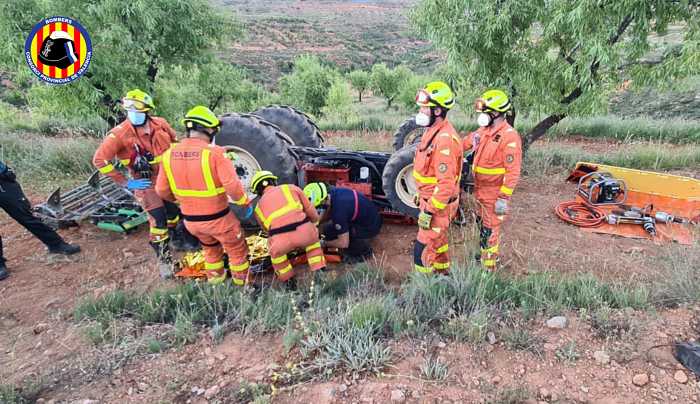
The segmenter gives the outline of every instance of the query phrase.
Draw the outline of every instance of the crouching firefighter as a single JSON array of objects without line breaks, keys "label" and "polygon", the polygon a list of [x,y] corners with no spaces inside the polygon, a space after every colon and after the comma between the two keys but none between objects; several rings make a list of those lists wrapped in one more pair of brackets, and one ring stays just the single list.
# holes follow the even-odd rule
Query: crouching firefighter
[{"label": "crouching firefighter", "polygon": [[341,187],[328,187],[323,183],[310,183],[304,187],[304,192],[314,206],[320,211],[324,212],[321,216],[320,223],[325,223],[322,228],[323,237],[321,241],[323,246],[342,249],[344,262],[351,263],[361,262],[373,256],[370,241],[379,234],[382,226],[382,218],[375,204],[366,197],[354,190]]},{"label": "crouching firefighter", "polygon": [[479,129],[465,137],[463,145],[465,152],[472,150],[474,156],[472,169],[475,183],[475,196],[480,205],[477,220],[480,232],[480,253],[477,257],[485,269],[491,271],[496,269],[499,250],[500,229],[508,211],[511,197],[519,180],[522,157],[521,138],[508,121],[512,113],[512,105],[506,93],[500,90],[488,90],[475,102],[475,109],[479,113],[478,118]]},{"label": "crouching firefighter", "polygon": [[[209,284],[220,284],[225,281],[227,269],[224,262],[224,251],[228,256],[228,269],[231,273],[233,285],[244,286],[248,283],[249,266],[248,257],[248,249],[240,223],[229,208],[229,197],[237,206],[245,206],[249,203],[244,187],[236,173],[235,167],[225,155],[225,149],[212,144],[212,139],[219,130],[220,122],[213,112],[204,106],[194,106],[186,115],[182,121],[188,136],[163,154],[163,168],[158,177],[155,190],[163,199],[172,201],[177,200],[180,204],[183,219],[187,230],[200,240],[205,260],[205,269]],[[252,214],[252,208],[249,208],[248,215]]]},{"label": "crouching firefighter", "polygon": [[[101,173],[111,177],[114,181],[132,191],[136,200],[148,214],[150,229],[150,242],[159,260],[160,277],[169,278],[173,276],[172,259],[170,248],[170,235],[174,234],[179,220],[179,209],[175,204],[161,199],[155,191],[152,184],[159,172],[162,155],[176,140],[175,132],[165,119],[153,116],[149,112],[155,107],[151,96],[140,90],[136,89],[128,92],[122,100],[122,107],[127,111],[127,119],[108,132],[102,143],[95,152],[92,163]],[[122,166],[128,168],[131,178],[127,179],[112,163],[116,158]],[[187,234],[190,249],[197,241]],[[184,236],[179,235],[177,238],[181,243]]]},{"label": "crouching firefighter", "polygon": [[459,187],[463,158],[462,145],[456,131],[447,119],[448,112],[455,104],[453,91],[444,82],[432,82],[417,93],[416,102],[420,109],[415,122],[420,126],[427,127],[416,150],[413,175],[418,189],[416,203],[420,210],[418,220],[419,229],[414,249],[414,262],[416,271],[427,274],[435,273],[442,274],[449,273],[450,264],[448,234],[450,223],[458,211],[460,187]]},{"label": "crouching firefighter", "polygon": [[[277,185],[277,177],[269,171],[258,171],[254,176],[251,182],[251,190],[260,197],[255,210],[255,215],[259,224],[268,234],[268,246],[274,270],[278,280],[282,282],[288,282],[294,278],[294,272],[287,254],[297,249],[304,249],[308,264],[312,272],[325,270],[326,263],[319,239],[319,234],[316,225],[320,219],[316,210],[300,188],[291,184]],[[291,283],[292,289],[295,284]]]}]

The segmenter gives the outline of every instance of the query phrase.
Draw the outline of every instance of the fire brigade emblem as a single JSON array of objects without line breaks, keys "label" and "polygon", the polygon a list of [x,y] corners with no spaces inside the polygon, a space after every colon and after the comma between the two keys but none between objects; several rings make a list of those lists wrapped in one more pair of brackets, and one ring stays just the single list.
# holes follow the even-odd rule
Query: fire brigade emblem
[{"label": "fire brigade emblem", "polygon": [[92,55],[92,46],[90,38],[86,30],[74,19],[56,16],[45,19],[36,24],[25,42],[25,61],[34,74],[42,80],[52,84],[67,84],[80,77],[87,71]]}]

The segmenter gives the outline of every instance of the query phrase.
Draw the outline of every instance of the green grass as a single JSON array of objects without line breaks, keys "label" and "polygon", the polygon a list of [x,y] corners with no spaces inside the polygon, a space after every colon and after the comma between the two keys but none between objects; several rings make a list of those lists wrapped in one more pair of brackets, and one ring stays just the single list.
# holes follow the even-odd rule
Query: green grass
[{"label": "green grass", "polygon": [[0,160],[5,161],[7,165],[13,168],[18,176],[20,181],[29,185],[34,189],[45,191],[50,191],[59,186],[70,186],[87,179],[94,169],[91,163],[92,157],[99,144],[98,140],[86,137],[78,137],[58,138],[27,134],[7,133],[0,136]]},{"label": "green grass", "polygon": [[545,175],[574,167],[577,162],[584,161],[644,170],[668,170],[700,167],[700,145],[671,146],[647,143],[648,144],[624,144],[614,147],[607,151],[601,152],[594,152],[587,150],[582,146],[566,146],[543,143],[533,145],[525,158],[524,166],[528,173],[536,175],[541,174]]}]

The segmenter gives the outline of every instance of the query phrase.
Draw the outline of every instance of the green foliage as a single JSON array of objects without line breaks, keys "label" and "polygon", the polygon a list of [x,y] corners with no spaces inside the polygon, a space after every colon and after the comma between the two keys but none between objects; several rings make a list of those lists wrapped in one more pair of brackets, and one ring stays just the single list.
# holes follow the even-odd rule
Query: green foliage
[{"label": "green foliage", "polygon": [[[700,68],[698,52],[700,29],[697,4],[687,1],[669,2],[657,0],[631,0],[608,2],[558,0],[543,2],[516,0],[490,1],[468,0],[422,0],[412,14],[412,19],[421,34],[446,51],[451,68],[456,74],[458,89],[482,89],[484,85],[506,89],[513,95],[517,109],[557,116],[554,122],[567,114],[581,114],[604,110],[612,93],[632,74],[640,82],[667,82],[671,79],[696,74]],[[671,23],[685,24],[684,41],[663,56],[661,64],[651,63],[645,58],[653,49],[650,34],[664,35]]]},{"label": "green foliage", "polygon": [[295,59],[293,71],[289,74],[282,77],[279,82],[279,86],[282,98],[285,103],[295,106],[308,113],[316,115],[320,113],[323,107],[327,105],[327,101],[330,93],[329,89],[334,85],[339,77],[339,74],[333,68],[322,65],[320,60],[316,56],[304,55]]},{"label": "green foliage", "polygon": [[15,386],[2,384],[0,387],[0,403],[13,404],[24,404],[32,402],[21,395],[22,394],[14,387]]},{"label": "green foliage", "polygon": [[692,248],[680,247],[663,257],[661,267],[664,270],[660,274],[653,291],[653,298],[656,303],[662,306],[671,307],[687,304],[692,305],[700,301],[700,282],[696,282],[700,274],[700,253],[697,248]]},{"label": "green foliage", "polygon": [[371,72],[371,77],[372,87],[376,93],[381,95],[386,101],[389,108],[395,99],[400,94],[402,84],[408,79],[411,74],[410,70],[403,66],[392,69],[388,68],[385,64],[382,63],[373,65]]},{"label": "green foliage", "polygon": [[157,96],[154,101],[157,106],[159,115],[166,117],[173,126],[180,127],[180,119],[193,105],[205,105],[217,113],[221,113],[233,111],[248,112],[266,103],[265,90],[259,85],[246,78],[243,71],[224,62],[213,59],[211,62],[200,66],[195,65],[189,66],[174,65],[160,71],[155,81],[155,92]]},{"label": "green foliage", "polygon": [[356,120],[359,118],[352,105],[352,97],[346,81],[341,78],[336,78],[331,87],[327,90],[328,94],[325,102],[325,106],[321,109],[324,118],[339,122],[346,123],[350,121]]},{"label": "green foliage", "polygon": [[362,97],[363,93],[369,89],[371,85],[371,77],[369,73],[365,71],[359,70],[354,70],[348,74],[348,78],[352,86],[358,93],[358,102],[362,103]]},{"label": "green foliage", "polygon": [[449,375],[449,369],[448,365],[444,363],[438,358],[434,355],[430,355],[420,367],[421,375],[423,379],[434,381],[442,381],[446,380]]},{"label": "green foliage", "polygon": [[[215,10],[206,0],[133,0],[128,5],[114,0],[100,0],[87,7],[84,1],[68,0],[59,3],[11,0],[0,5],[0,27],[7,41],[0,50],[3,55],[0,67],[9,72],[14,81],[32,83],[27,96],[29,105],[45,115],[62,118],[99,116],[104,119],[114,118],[117,111],[116,101],[122,97],[125,91],[137,87],[153,92],[156,77],[161,70],[180,64],[204,65],[211,61],[212,51],[230,38],[239,36],[241,29],[233,18],[220,10]],[[24,37],[34,24],[49,15],[68,15],[79,21],[89,32],[93,45],[93,55],[90,67],[85,76],[70,85],[49,86],[28,75],[22,56]]]}]

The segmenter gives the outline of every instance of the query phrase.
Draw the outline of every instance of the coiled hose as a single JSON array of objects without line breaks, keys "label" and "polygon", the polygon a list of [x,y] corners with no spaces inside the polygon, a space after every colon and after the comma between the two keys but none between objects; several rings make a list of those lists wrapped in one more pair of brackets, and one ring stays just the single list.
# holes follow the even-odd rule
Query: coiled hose
[{"label": "coiled hose", "polygon": [[605,223],[606,215],[603,210],[575,200],[560,203],[555,209],[557,216],[565,222],[581,227],[585,227],[589,228],[593,227],[597,227]]}]

